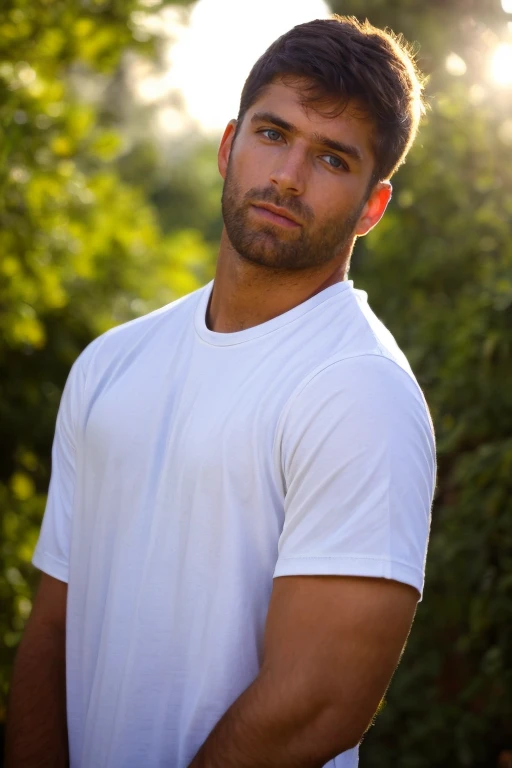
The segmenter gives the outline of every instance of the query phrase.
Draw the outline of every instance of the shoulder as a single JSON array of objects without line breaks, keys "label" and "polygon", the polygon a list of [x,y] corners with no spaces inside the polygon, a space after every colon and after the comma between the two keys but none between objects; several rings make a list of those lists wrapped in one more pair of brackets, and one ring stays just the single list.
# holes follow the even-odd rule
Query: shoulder
[{"label": "shoulder", "polygon": [[368,294],[363,290],[351,288],[349,305],[351,321],[350,326],[350,338],[346,340],[343,351],[346,358],[367,355],[374,355],[386,358],[396,362],[398,366],[412,374],[411,368],[406,356],[399,346],[395,338],[391,332],[375,313],[368,302]]},{"label": "shoulder", "polygon": [[434,461],[435,453],[434,431],[428,407],[423,393],[410,369],[401,365],[390,356],[376,353],[365,354],[332,359],[304,379],[289,399],[280,417],[276,434],[276,446],[281,449],[281,458],[286,462],[293,456],[299,445],[308,446],[330,444],[334,450],[353,451],[402,451],[402,446],[414,444]]},{"label": "shoulder", "polygon": [[127,354],[148,343],[158,344],[161,338],[160,331],[166,334],[173,332],[173,328],[183,327],[194,311],[200,294],[206,287],[203,287],[147,314],[116,326],[103,333],[87,345],[78,357],[73,367],[77,369],[77,374],[87,377],[100,375],[116,366]]},{"label": "shoulder", "polygon": [[158,309],[108,330],[89,343],[78,356],[74,362],[68,375],[61,400],[61,412],[76,421],[78,414],[84,414],[101,391],[129,364],[136,360],[140,352],[153,345],[158,355],[159,345],[168,345],[174,334],[186,326],[196,307],[199,293],[204,287]]},{"label": "shoulder", "polygon": [[322,403],[324,407],[348,410],[355,408],[373,411],[383,406],[390,406],[394,403],[402,410],[407,402],[414,402],[423,410],[428,410],[423,393],[406,360],[382,351],[377,350],[348,356],[336,356],[326,361],[302,380],[291,395],[282,414],[282,420],[288,412]]},{"label": "shoulder", "polygon": [[281,426],[295,416],[302,419],[308,410],[327,413],[334,412],[337,418],[345,412],[367,414],[380,410],[379,417],[381,421],[394,412],[401,413],[412,407],[427,417],[431,427],[431,421],[424,395],[413,372],[406,356],[389,330],[369,306],[367,293],[350,285],[350,290],[343,293],[338,322],[331,325],[336,328],[330,355],[322,360],[297,383],[282,411],[280,421]]}]

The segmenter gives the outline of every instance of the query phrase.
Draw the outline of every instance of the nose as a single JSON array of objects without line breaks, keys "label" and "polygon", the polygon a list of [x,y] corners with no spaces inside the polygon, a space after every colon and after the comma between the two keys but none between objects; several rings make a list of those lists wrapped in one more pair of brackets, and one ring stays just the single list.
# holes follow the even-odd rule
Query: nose
[{"label": "nose", "polygon": [[277,189],[280,195],[284,196],[289,195],[298,196],[304,193],[305,187],[305,159],[302,152],[297,149],[295,151],[290,149],[280,154],[275,166],[270,175],[270,180]]}]

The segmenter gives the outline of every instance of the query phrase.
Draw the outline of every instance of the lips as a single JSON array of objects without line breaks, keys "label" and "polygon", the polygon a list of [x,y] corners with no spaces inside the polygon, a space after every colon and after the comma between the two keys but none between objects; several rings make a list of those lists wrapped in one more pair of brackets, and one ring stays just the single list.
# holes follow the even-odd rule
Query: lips
[{"label": "lips", "polygon": [[301,226],[299,222],[285,209],[265,203],[258,204],[253,204],[255,208],[267,218],[281,225],[294,227]]}]

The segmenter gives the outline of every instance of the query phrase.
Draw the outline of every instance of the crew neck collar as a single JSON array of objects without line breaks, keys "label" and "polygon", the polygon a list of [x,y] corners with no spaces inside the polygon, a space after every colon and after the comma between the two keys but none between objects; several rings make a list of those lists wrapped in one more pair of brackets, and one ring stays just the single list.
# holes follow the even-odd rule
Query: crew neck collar
[{"label": "crew neck collar", "polygon": [[215,280],[211,280],[201,291],[195,313],[195,329],[201,339],[211,345],[218,346],[229,346],[244,343],[271,333],[296,320],[326,301],[348,290],[353,290],[353,281],[349,280],[336,283],[326,288],[295,307],[267,321],[240,331],[223,333],[210,330],[205,323],[206,311]]}]

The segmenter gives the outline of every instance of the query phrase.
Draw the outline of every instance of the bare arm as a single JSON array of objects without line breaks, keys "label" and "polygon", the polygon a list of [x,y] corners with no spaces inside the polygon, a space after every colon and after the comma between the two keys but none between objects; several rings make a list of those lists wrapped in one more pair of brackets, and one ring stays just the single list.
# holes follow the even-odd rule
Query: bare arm
[{"label": "bare arm", "polygon": [[68,764],[65,674],[65,628],[67,584],[43,573],[30,616],[17,653],[12,676],[7,719],[6,738],[5,768],[65,768]]},{"label": "bare arm", "polygon": [[275,578],[266,626],[262,669],[255,681],[233,704],[216,726],[188,768],[319,768],[335,756],[357,745],[367,729],[387,688],[402,653],[413,619],[419,595],[414,588],[392,580],[342,576],[292,576]]}]

